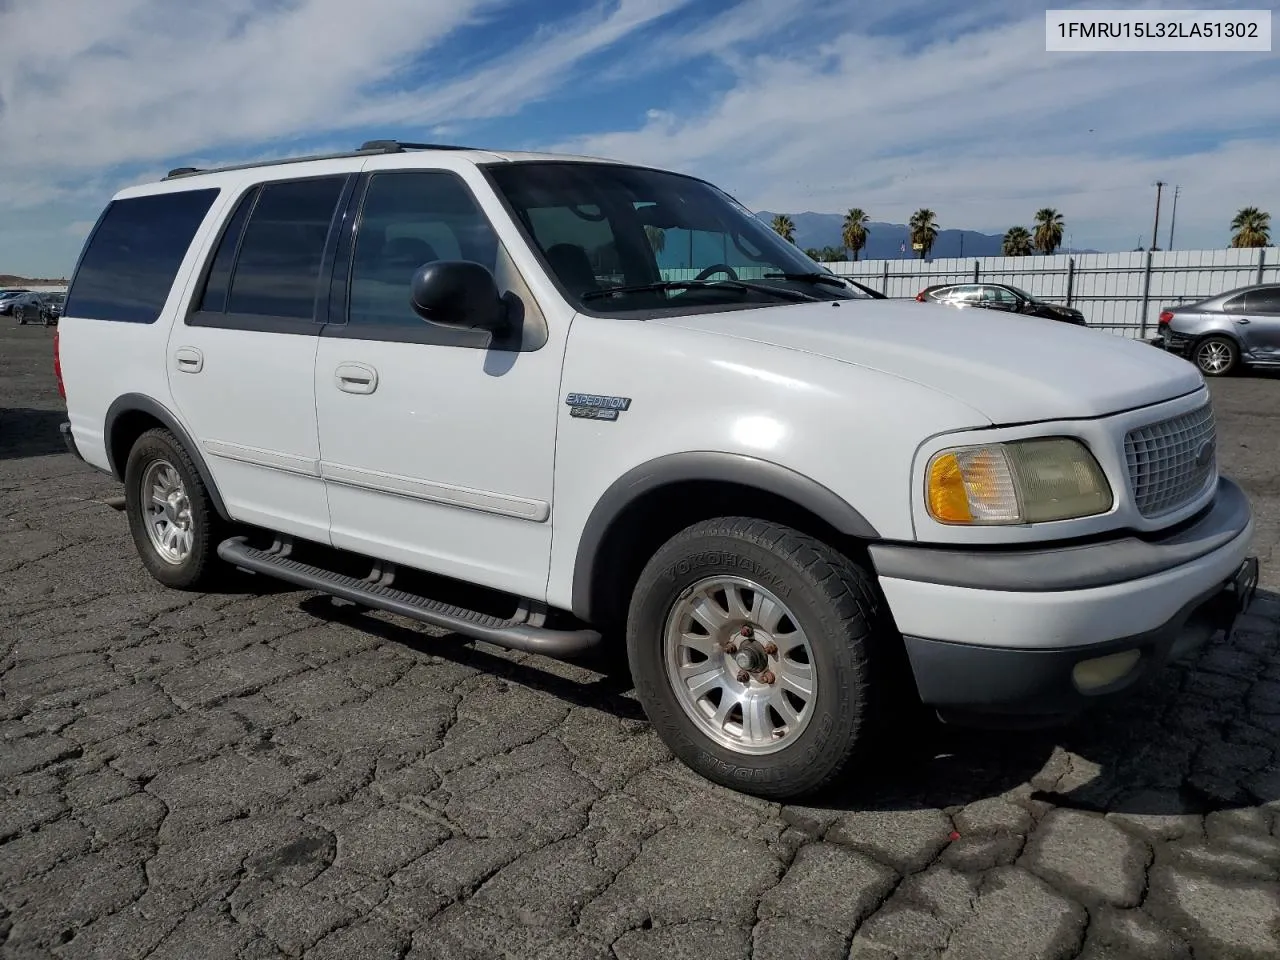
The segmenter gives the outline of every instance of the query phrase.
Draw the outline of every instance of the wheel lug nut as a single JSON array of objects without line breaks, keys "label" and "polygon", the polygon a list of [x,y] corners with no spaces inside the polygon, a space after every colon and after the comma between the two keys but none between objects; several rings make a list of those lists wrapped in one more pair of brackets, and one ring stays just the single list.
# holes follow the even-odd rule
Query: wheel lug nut
[{"label": "wheel lug nut", "polygon": [[760,682],[767,685],[775,683],[776,678],[773,672],[768,670],[766,670],[760,674],[758,678]]},{"label": "wheel lug nut", "polygon": [[744,637],[751,637],[753,634],[753,628],[749,625],[744,625],[740,630],[740,635]]},{"label": "wheel lug nut", "polygon": [[725,645],[724,649],[725,653],[731,656],[735,655],[738,651],[737,645],[731,642],[730,642]]},{"label": "wheel lug nut", "polygon": [[776,656],[778,652],[778,648],[776,644],[772,642],[768,642],[762,647],[766,655],[772,657]]},{"label": "wheel lug nut", "polygon": [[750,675],[748,671],[744,669],[738,671],[737,676],[737,681],[744,684],[750,681]]}]

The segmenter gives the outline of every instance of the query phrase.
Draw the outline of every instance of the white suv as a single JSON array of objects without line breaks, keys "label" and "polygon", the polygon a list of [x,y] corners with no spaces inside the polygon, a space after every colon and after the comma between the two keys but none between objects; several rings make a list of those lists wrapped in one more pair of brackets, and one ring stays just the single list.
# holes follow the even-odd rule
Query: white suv
[{"label": "white suv", "polygon": [[688,176],[609,161],[376,141],[348,154],[200,171],[185,168],[115,196],[90,235],[70,286],[56,348],[73,452],[124,482],[128,519],[142,562],[161,584],[190,589],[235,566],[508,647],[565,657],[624,636],[636,690],[656,730],[678,757],[710,779],[769,798],[795,798],[830,783],[891,725],[904,690],[948,720],[1057,720],[1133,684],[1232,623],[1257,586],[1251,506],[1239,487],[1218,473],[1211,399],[1196,368],[1149,346],[1061,324],[872,299],[825,271],[714,186]]}]

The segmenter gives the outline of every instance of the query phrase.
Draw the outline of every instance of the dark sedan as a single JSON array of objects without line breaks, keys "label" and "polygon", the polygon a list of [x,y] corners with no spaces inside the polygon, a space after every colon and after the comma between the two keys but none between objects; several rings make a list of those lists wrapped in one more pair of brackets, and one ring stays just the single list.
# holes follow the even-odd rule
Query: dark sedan
[{"label": "dark sedan", "polygon": [[31,293],[26,288],[11,288],[0,291],[0,315],[4,316],[8,316],[12,315],[13,311],[14,302],[25,294]]},{"label": "dark sedan", "polygon": [[921,291],[915,299],[921,302],[936,302],[963,307],[977,307],[997,310],[1086,326],[1084,315],[1078,310],[1045,302],[1016,287],[1006,284],[983,282],[932,285]]}]

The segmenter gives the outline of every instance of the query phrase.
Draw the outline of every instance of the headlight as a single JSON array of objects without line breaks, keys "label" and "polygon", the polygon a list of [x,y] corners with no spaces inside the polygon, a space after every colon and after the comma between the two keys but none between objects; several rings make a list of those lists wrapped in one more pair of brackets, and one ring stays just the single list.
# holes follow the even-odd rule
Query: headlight
[{"label": "headlight", "polygon": [[927,471],[927,506],[932,518],[947,524],[978,525],[1035,523],[1078,518],[1105,513],[1113,504],[1112,490],[1095,458],[1081,442],[1070,438],[1047,438],[951,448],[933,455]]}]

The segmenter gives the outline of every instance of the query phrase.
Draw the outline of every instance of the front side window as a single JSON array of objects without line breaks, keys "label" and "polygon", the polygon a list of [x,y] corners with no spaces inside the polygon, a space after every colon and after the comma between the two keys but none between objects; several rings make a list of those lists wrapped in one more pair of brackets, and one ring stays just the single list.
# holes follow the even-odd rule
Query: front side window
[{"label": "front side window", "polygon": [[439,260],[467,260],[483,264],[501,281],[500,245],[494,230],[461,180],[452,173],[436,171],[379,172],[370,179],[358,222],[350,279],[347,321],[353,325],[422,328],[424,323],[411,308],[411,282],[416,271],[425,264]]},{"label": "front side window", "polygon": [[720,190],[702,181],[672,173],[607,163],[540,161],[497,164],[483,168],[521,225],[563,293],[576,306],[588,311],[624,314],[650,312],[676,313],[783,304],[797,300],[866,299],[865,295],[845,285]]},{"label": "front side window", "polygon": [[220,191],[215,188],[177,191],[112,201],[92,233],[70,284],[64,311],[67,316],[146,324],[156,322],[167,300],[178,271],[196,233]]}]

